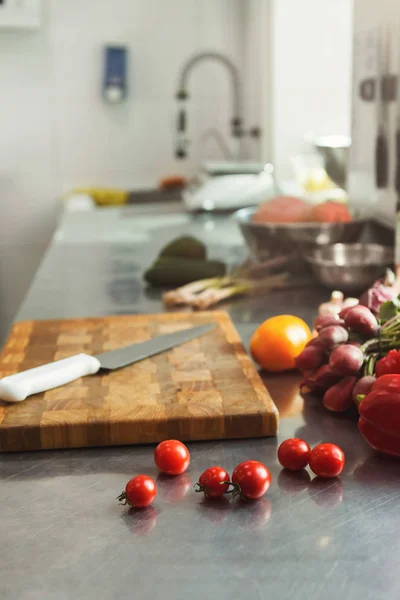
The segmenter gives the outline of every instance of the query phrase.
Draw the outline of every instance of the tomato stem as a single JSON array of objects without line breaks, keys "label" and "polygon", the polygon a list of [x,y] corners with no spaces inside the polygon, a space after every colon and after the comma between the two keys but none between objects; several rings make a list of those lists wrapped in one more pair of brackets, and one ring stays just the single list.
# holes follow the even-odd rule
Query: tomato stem
[{"label": "tomato stem", "polygon": [[[223,481],[218,483],[220,484],[218,485],[226,485],[230,487],[230,486],[234,486],[236,484],[234,484],[230,481]],[[231,493],[231,491],[227,491],[226,493]]]},{"label": "tomato stem", "polygon": [[[197,492],[204,492],[204,493],[207,498],[208,494],[208,490],[207,487],[197,482],[194,486],[194,491]],[[218,483],[220,484],[218,485],[225,486],[233,486],[233,490],[228,490],[223,494],[229,494],[233,493],[235,486],[236,485],[229,481],[223,481]]]},{"label": "tomato stem", "polygon": [[129,504],[128,503],[127,497],[125,491],[123,491],[116,499],[123,505]]},{"label": "tomato stem", "polygon": [[237,483],[232,483],[233,489],[228,492],[232,494],[232,500],[238,496],[242,498],[242,494],[240,485]]}]

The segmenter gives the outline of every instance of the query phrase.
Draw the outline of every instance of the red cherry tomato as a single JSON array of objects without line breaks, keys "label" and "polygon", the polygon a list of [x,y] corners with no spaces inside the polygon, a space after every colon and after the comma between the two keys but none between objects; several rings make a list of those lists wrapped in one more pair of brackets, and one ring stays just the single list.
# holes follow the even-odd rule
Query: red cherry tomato
[{"label": "red cherry tomato", "polygon": [[[207,499],[208,498],[221,498],[228,491],[230,484],[230,477],[226,470],[218,466],[214,466],[209,468],[201,474],[198,484],[196,484],[196,491],[199,492],[203,491]],[[221,485],[224,481],[229,483]]]},{"label": "red cherry tomato", "polygon": [[328,443],[324,443],[316,446],[311,452],[309,461],[309,465],[311,469],[318,477],[331,478],[338,476],[343,470],[345,462],[345,456],[343,451],[339,447],[334,444]]},{"label": "red cherry tomato", "polygon": [[308,464],[311,451],[310,447],[304,440],[297,438],[291,438],[284,441],[279,447],[277,455],[280,463],[283,467],[293,471],[297,471],[305,468]]},{"label": "red cherry tomato", "polygon": [[128,504],[131,506],[138,508],[143,508],[149,506],[154,500],[157,493],[157,489],[155,481],[151,478],[145,475],[139,475],[129,480],[124,490],[117,499],[124,504]]},{"label": "red cherry tomato", "polygon": [[190,455],[186,446],[181,442],[177,440],[167,440],[159,443],[154,452],[154,457],[155,463],[159,470],[169,475],[179,475],[186,471],[190,462]]},{"label": "red cherry tomato", "polygon": [[235,484],[237,491],[244,500],[254,500],[259,498],[265,494],[269,488],[271,483],[271,475],[268,469],[260,462],[253,460],[249,460],[239,464],[235,469],[232,475],[232,483]]}]

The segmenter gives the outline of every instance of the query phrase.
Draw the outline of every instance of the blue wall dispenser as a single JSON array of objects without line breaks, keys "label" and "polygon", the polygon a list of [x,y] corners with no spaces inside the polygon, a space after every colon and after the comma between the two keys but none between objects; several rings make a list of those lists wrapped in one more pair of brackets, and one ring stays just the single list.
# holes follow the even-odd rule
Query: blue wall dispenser
[{"label": "blue wall dispenser", "polygon": [[122,102],[127,97],[127,48],[122,45],[107,45],[104,49],[104,68],[103,91],[103,97],[108,102],[114,104]]}]

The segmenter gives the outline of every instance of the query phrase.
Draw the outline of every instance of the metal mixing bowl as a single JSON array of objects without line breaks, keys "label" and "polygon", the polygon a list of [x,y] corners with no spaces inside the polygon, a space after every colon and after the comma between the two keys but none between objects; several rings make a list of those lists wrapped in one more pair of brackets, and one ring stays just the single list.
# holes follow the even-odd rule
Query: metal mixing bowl
[{"label": "metal mixing bowl", "polygon": [[366,220],[356,220],[346,223],[284,223],[280,224],[272,223],[256,223],[251,220],[258,207],[243,208],[235,213],[235,217],[241,229],[243,235],[251,252],[258,260],[263,261],[275,255],[287,254],[301,257],[304,251],[311,247],[327,244],[333,244],[339,242],[351,243],[359,240],[366,224]]},{"label": "metal mixing bowl", "polygon": [[314,273],[321,283],[332,289],[349,290],[365,290],[375,281],[383,276],[386,268],[394,263],[394,251],[392,247],[384,246],[377,244],[347,244],[337,243],[308,251],[303,258],[311,265]]},{"label": "metal mixing bowl", "polygon": [[316,148],[323,158],[325,169],[328,175],[336,185],[343,189],[346,189],[347,176],[351,139],[350,137],[342,135],[330,135],[316,138],[313,142]]}]

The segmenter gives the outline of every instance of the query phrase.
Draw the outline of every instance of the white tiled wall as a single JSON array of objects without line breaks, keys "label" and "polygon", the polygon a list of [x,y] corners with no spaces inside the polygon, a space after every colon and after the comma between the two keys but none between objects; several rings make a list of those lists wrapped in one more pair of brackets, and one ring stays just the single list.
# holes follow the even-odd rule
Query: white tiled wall
[{"label": "white tiled wall", "polygon": [[350,118],[353,0],[273,0],[272,7],[272,101],[273,106],[272,133],[273,154],[279,176],[284,179],[292,175],[290,156],[309,150],[309,146],[304,142],[304,136],[307,131],[313,131],[315,135],[338,134],[350,134]]},{"label": "white tiled wall", "polygon": [[[73,187],[92,185],[134,188],[154,186],[163,175],[175,172],[192,173],[202,156],[220,157],[212,140],[203,148],[198,143],[199,134],[212,125],[227,133],[231,110],[230,80],[219,64],[201,64],[190,80],[189,120],[191,143],[189,160],[185,163],[176,162],[173,154],[176,105],[174,97],[179,69],[185,59],[195,52],[211,49],[224,52],[241,68],[244,90],[244,103],[248,126],[257,125],[262,114],[264,159],[269,159],[270,148],[279,172],[286,177],[290,168],[289,156],[303,148],[302,137],[306,129],[347,132],[349,128],[350,40],[352,0],[45,0],[44,26],[36,33],[0,32],[0,339],[21,301],[54,226],[59,196]],[[120,40],[128,45],[130,50],[129,97],[125,104],[111,107],[103,103],[100,93],[102,44]],[[267,54],[272,47],[272,79]],[[269,28],[260,18],[268,19],[271,7],[272,20]],[[257,156],[257,144],[249,146],[252,155]]]},{"label": "white tiled wall", "polygon": [[[154,185],[166,173],[193,169],[201,153],[194,145],[187,163],[176,163],[173,152],[176,106],[175,95],[180,65],[193,53],[209,48],[222,51],[240,65],[240,43],[239,2],[228,0],[175,0],[164,2],[157,0],[122,0],[111,2],[93,0],[84,2],[63,0],[52,2],[52,42],[54,81],[53,89],[55,102],[60,166],[63,188],[78,184],[86,184],[91,181],[101,184],[133,187]],[[206,126],[216,125],[227,133],[230,114],[229,77],[217,64],[204,64],[199,66],[191,81],[190,90],[193,99],[189,106],[189,123],[194,140]],[[100,56],[102,43],[114,39],[124,41],[130,46],[130,89],[128,102],[120,106],[107,107],[99,95],[99,80],[101,76]]]},{"label": "white tiled wall", "polygon": [[[193,142],[188,162],[180,163],[174,157],[175,92],[180,65],[193,53],[209,49],[222,51],[242,68],[241,26],[243,14],[243,2],[236,0],[44,0],[44,24],[40,31],[25,33],[0,31],[0,73],[2,90],[0,98],[0,337],[19,305],[54,226],[58,197],[72,187],[92,185],[134,188],[154,186],[163,175],[178,172],[191,173],[202,156],[220,156],[211,141],[206,149]],[[210,126],[216,126],[227,134],[231,111],[231,99],[228,75],[216,64],[201,64],[190,81],[191,98],[189,112],[190,135],[196,141],[200,132]],[[122,106],[107,106],[100,95],[102,45],[110,41],[119,41],[129,45],[129,98]]]}]

